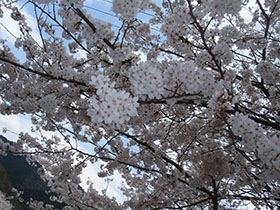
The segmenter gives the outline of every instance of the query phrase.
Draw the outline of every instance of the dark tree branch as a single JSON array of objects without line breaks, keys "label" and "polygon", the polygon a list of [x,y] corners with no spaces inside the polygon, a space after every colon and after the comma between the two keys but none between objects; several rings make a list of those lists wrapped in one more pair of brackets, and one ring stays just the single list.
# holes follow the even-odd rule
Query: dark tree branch
[{"label": "dark tree branch", "polygon": [[[140,145],[145,147],[154,153],[157,151],[152,147],[152,146],[145,142],[142,142],[135,137],[129,134],[123,132],[119,130],[115,130],[118,132],[122,135],[133,140]],[[185,171],[181,166],[172,160],[162,154],[161,156],[160,154],[160,158],[161,158],[167,162],[168,163],[172,165],[176,168],[181,172],[184,172],[186,178],[190,178],[191,176],[186,172]]]},{"label": "dark tree branch", "polygon": [[[75,8],[73,4],[71,5],[73,10],[75,11],[77,15],[81,17],[89,26],[92,29],[93,33],[96,33],[96,29],[97,30],[93,23],[87,18],[79,8]],[[115,46],[112,44],[111,43],[108,39],[104,38],[101,39],[107,44],[108,48],[109,47],[113,50],[115,50]]]},{"label": "dark tree branch", "polygon": [[2,61],[6,63],[10,64],[14,66],[22,69],[33,74],[35,74],[49,79],[56,80],[64,81],[65,82],[70,83],[87,87],[87,85],[83,82],[78,81],[70,79],[65,79],[61,77],[56,77],[49,74],[37,71],[30,68],[28,68],[11,60],[7,59],[3,57],[0,57],[0,61]]},{"label": "dark tree branch", "polygon": [[90,53],[89,50],[84,47],[70,32],[57,20],[48,13],[42,8],[38,5],[32,1],[30,2],[36,7],[41,10],[41,12],[45,14],[52,20],[68,34],[82,49],[88,53]]},{"label": "dark tree branch", "polygon": [[211,56],[221,76],[221,79],[225,78],[224,77],[224,73],[222,69],[221,64],[216,58],[215,54],[213,53],[211,49],[208,45],[206,41],[205,33],[207,29],[208,28],[203,28],[199,23],[196,18],[193,11],[193,7],[191,1],[192,0],[187,0],[188,3],[190,16],[191,16],[193,20],[193,24],[200,34],[200,36],[202,40],[204,46],[209,55]]}]

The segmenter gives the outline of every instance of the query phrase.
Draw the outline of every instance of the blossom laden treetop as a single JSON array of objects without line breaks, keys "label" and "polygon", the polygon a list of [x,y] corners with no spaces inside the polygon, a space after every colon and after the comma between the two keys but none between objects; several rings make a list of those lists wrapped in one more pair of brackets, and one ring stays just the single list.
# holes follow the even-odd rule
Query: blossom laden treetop
[{"label": "blossom laden treetop", "polygon": [[[66,209],[238,209],[249,203],[257,208],[279,208],[280,139],[279,48],[280,0],[258,0],[191,0],[161,1],[113,0],[112,9],[121,23],[120,28],[113,30],[112,24],[95,18],[86,8],[83,1],[70,1],[34,0],[25,2],[24,7],[32,7],[37,24],[37,29],[31,29],[21,9],[17,4],[9,0],[2,0],[0,4],[0,17],[11,14],[14,21],[19,24],[21,35],[15,39],[14,46],[26,55],[21,63],[16,52],[11,50],[8,42],[1,40],[0,55],[0,114],[32,114],[33,131],[41,134],[35,136],[28,133],[21,133],[16,144],[12,148],[0,141],[0,154],[5,155],[8,150],[16,154],[27,154],[30,162],[37,162],[42,166],[39,173],[57,195],[52,198],[66,204]],[[99,177],[109,180],[117,170],[125,183],[121,188],[125,201],[121,204],[103,190],[101,195],[95,188],[94,181],[88,181],[88,189],[80,190],[80,176],[87,164],[100,163]],[[42,131],[57,131],[61,136],[45,137]],[[143,22],[137,14],[146,11],[152,14]],[[38,30],[39,40],[31,37],[31,30]],[[41,202],[32,204],[31,208],[44,208]],[[160,27],[160,33],[155,33],[151,27]],[[86,145],[86,149],[80,148],[79,141]],[[245,16],[251,17],[245,21]]]}]

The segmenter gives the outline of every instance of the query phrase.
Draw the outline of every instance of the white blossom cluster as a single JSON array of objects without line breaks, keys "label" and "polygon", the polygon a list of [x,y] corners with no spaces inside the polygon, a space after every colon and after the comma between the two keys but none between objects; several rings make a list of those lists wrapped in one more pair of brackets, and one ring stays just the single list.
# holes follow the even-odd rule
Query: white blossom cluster
[{"label": "white blossom cluster", "polygon": [[160,98],[163,91],[164,82],[163,79],[161,69],[157,67],[156,63],[158,63],[155,61],[148,61],[144,63],[141,63],[137,66],[132,67],[131,69],[130,76],[130,80],[133,87],[134,92],[139,96],[142,95],[147,95],[150,99],[156,98]]},{"label": "white blossom cluster", "polygon": [[184,62],[174,62],[173,65],[167,66],[166,67],[165,62],[160,63],[156,61],[148,61],[135,66],[130,69],[130,80],[135,94],[140,97],[147,96],[151,99],[165,97],[175,94],[171,91],[176,89],[177,93],[185,93],[196,94],[201,93],[207,97],[211,96],[216,90],[223,88],[223,86],[221,83],[217,83],[215,79],[212,74],[207,71],[203,69],[197,68],[196,64],[192,61]]},{"label": "white blossom cluster", "polygon": [[90,85],[93,85],[96,89],[96,95],[92,96],[90,100],[90,107],[87,114],[91,117],[92,122],[99,124],[103,123],[115,125],[120,125],[127,121],[132,117],[136,116],[137,112],[136,108],[139,106],[137,100],[139,98],[130,96],[130,94],[122,90],[118,90],[114,88],[114,84],[109,84],[109,78],[101,74],[97,76],[92,76],[91,79]]},{"label": "white blossom cluster", "polygon": [[230,64],[233,58],[233,53],[232,53],[230,48],[228,44],[225,42],[221,42],[217,44],[216,44],[213,50],[213,53],[215,53],[215,58],[219,60],[218,61],[225,65],[226,65]]},{"label": "white blossom cluster", "polygon": [[179,86],[179,91],[182,91],[186,93],[196,94],[200,92],[207,97],[212,95],[215,91],[215,90],[220,88],[221,87],[219,83],[217,83],[215,79],[211,73],[204,69],[198,68],[196,64],[197,63],[195,63],[191,61],[186,61],[188,62],[176,62],[172,65],[168,67],[163,77],[164,77],[165,82],[164,84],[167,89],[175,89],[173,88]]},{"label": "white blossom cluster", "polygon": [[[250,203],[258,209],[279,206],[280,148],[279,140],[280,122],[279,111],[280,103],[279,62],[280,6],[279,1],[258,1],[252,6],[248,0],[165,0],[161,2],[148,0],[113,0],[112,9],[123,23],[119,30],[112,29],[112,24],[96,19],[83,4],[85,0],[41,0],[27,1],[26,6],[34,6],[39,15],[34,18],[38,21],[39,41],[32,37],[31,29],[16,1],[0,0],[0,17],[9,10],[14,22],[20,25],[20,34],[13,45],[25,56],[18,56],[6,41],[0,39],[0,113],[4,115],[21,114],[32,114],[32,132],[40,132],[40,139],[28,134],[20,134],[17,143],[12,147],[0,141],[0,154],[5,155],[7,150],[16,153],[32,153],[27,157],[30,162],[37,161],[42,167],[38,172],[56,195],[52,199],[67,204],[67,209],[180,209],[189,207],[195,209],[220,209],[224,206],[240,209],[240,202]],[[126,184],[122,189],[125,197],[122,205],[103,190],[101,197],[90,181],[86,190],[82,192],[78,187],[81,182],[80,176],[86,165],[102,161],[98,175],[108,180],[118,170]],[[50,138],[44,137],[44,131],[58,131],[63,137],[54,136]],[[137,14],[146,10],[151,14],[142,22]],[[33,208],[42,209],[42,202],[32,202]],[[78,142],[89,145],[85,152]],[[252,19],[244,18],[243,13],[248,14]],[[158,26],[162,32],[154,32]]]},{"label": "white blossom cluster", "polygon": [[0,205],[1,209],[6,210],[10,210],[14,209],[13,205],[9,202],[4,194],[0,191]]},{"label": "white blossom cluster", "polygon": [[149,8],[150,0],[114,0],[113,2],[112,11],[116,13],[116,14],[120,14],[122,17],[130,19],[130,18],[134,18],[139,12],[144,11]]},{"label": "white blossom cluster", "polygon": [[[185,65],[185,78],[189,80],[186,81],[188,81],[186,85],[185,83],[185,86],[190,86],[187,88],[191,89],[191,92],[195,92],[195,90],[201,90],[202,92],[205,96],[209,96],[213,94],[215,90],[219,88],[220,86],[215,79],[214,76],[207,71],[199,68],[197,68],[190,62]],[[190,74],[194,74],[193,76],[195,77],[191,78]],[[192,73],[192,71],[195,71],[195,73]],[[186,71],[187,69],[187,73]]]},{"label": "white blossom cluster", "polygon": [[271,84],[275,82],[279,82],[280,76],[279,70],[270,63],[268,62],[263,61],[259,63],[256,68],[256,72],[258,72],[264,80],[266,83]]},{"label": "white blossom cluster", "polygon": [[[191,29],[186,25],[190,24],[190,16],[188,12],[187,13],[187,9],[186,5],[182,5],[184,6],[178,6],[174,8],[174,12],[164,17],[164,24],[161,25],[161,32],[165,35],[166,35],[168,43],[170,44],[181,53],[186,54],[191,53],[189,52],[190,48],[189,44],[186,42],[182,41],[182,37],[188,37],[188,33],[189,34]],[[179,42],[180,44],[177,43]]]},{"label": "white blossom cluster", "polygon": [[210,99],[207,103],[210,109],[208,113],[211,118],[211,116],[214,117],[217,113],[221,113],[224,110],[231,110],[234,105],[238,100],[238,98],[237,96],[232,98],[226,91],[226,90],[223,85],[221,85],[220,88],[216,88]]},{"label": "white blossom cluster", "polygon": [[110,54],[111,57],[114,63],[119,64],[124,63],[126,61],[130,60],[130,59],[135,57],[135,54],[132,53],[130,48],[128,47],[121,47],[123,48],[119,48],[111,51]]},{"label": "white blossom cluster", "polygon": [[230,120],[232,126],[232,130],[235,135],[241,137],[243,141],[241,141],[244,146],[243,150],[249,152],[256,151],[257,155],[263,162],[265,168],[269,170],[266,174],[268,179],[279,179],[280,171],[280,146],[279,142],[280,140],[279,135],[273,134],[275,135],[270,135],[254,121],[250,119],[245,115],[241,113],[236,113]]},{"label": "white blossom cluster", "polygon": [[237,15],[241,9],[242,0],[208,0],[210,1],[206,1],[207,10],[213,15],[217,14],[223,16],[224,14],[228,14]]},{"label": "white blossom cluster", "polygon": [[28,203],[28,204],[31,209],[42,210],[52,210],[54,209],[53,205],[48,204],[44,204],[44,202],[40,201],[33,200],[31,199]]},{"label": "white blossom cluster", "polygon": [[45,96],[38,101],[39,106],[45,111],[48,113],[54,113],[56,111],[57,105],[56,96],[54,94],[50,94],[50,95]]},{"label": "white blossom cluster", "polygon": [[[176,6],[178,7],[174,8],[174,13],[172,13],[165,17],[164,22],[165,20],[165,24],[162,24],[161,29],[161,31],[165,34],[167,34],[172,38],[178,37],[179,35],[182,36],[187,35],[188,27],[187,29],[186,24],[190,23],[190,17],[187,11],[187,10],[186,6]],[[174,33],[169,33],[172,31]]]}]

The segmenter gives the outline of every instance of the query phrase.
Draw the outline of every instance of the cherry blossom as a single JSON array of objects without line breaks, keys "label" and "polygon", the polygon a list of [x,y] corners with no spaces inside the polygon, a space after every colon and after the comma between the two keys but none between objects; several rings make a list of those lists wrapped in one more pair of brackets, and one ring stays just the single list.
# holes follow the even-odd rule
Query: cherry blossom
[{"label": "cherry blossom", "polygon": [[[120,28],[114,28],[112,23],[97,19],[85,6],[84,1],[46,0],[29,1],[22,7],[32,7],[37,24],[37,29],[30,27],[21,8],[10,0],[3,0],[0,4],[0,19],[9,10],[13,20],[19,25],[21,35],[15,39],[14,46],[18,52],[12,51],[9,41],[1,40],[0,53],[0,113],[4,115],[19,114],[30,114],[33,126],[31,133],[20,133],[17,142],[11,147],[0,140],[0,155],[6,155],[8,151],[18,155],[26,155],[30,164],[40,164],[39,174],[56,194],[52,199],[66,204],[65,209],[234,209],[245,207],[247,203],[258,209],[279,209],[280,145],[280,110],[279,55],[280,1],[214,0],[157,1],[113,0],[111,9],[121,22]],[[121,203],[104,190],[100,193],[96,188],[94,180],[88,180],[88,188],[83,191],[79,187],[82,181],[80,177],[87,165],[97,163],[101,166],[98,176],[110,182],[115,172],[121,174],[123,184],[121,188],[125,202]],[[39,201],[30,201],[30,209],[52,208]],[[137,13],[149,11],[149,18],[141,21]],[[31,30],[37,30],[41,40],[33,39]],[[45,136],[44,131],[56,131],[57,135]],[[17,56],[22,51],[24,58]]]},{"label": "cherry blossom", "polygon": [[138,0],[114,0],[113,3],[112,9],[116,14],[120,14],[121,15],[125,18],[131,18],[135,17],[137,13],[141,11],[145,11],[149,6],[150,0],[136,1]]},{"label": "cherry blossom", "polygon": [[5,195],[1,192],[0,193],[0,205],[2,209],[7,210],[12,210],[13,208],[12,204],[7,200]]}]

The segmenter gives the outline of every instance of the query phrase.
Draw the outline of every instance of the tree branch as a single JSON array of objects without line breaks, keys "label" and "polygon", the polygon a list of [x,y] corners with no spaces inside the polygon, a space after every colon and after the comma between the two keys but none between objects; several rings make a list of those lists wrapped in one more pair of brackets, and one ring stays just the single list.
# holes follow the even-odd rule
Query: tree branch
[{"label": "tree branch", "polygon": [[41,12],[45,14],[50,18],[69,35],[82,49],[88,53],[90,53],[89,50],[84,47],[70,32],[58,21],[45,11],[38,5],[32,1],[31,2],[33,5],[41,10]]},{"label": "tree branch", "polygon": [[29,72],[33,74],[36,74],[40,76],[54,80],[60,80],[68,83],[72,83],[78,85],[84,86],[87,87],[87,85],[83,82],[78,81],[70,79],[65,79],[61,77],[56,77],[49,74],[48,74],[34,70],[30,68],[28,68],[11,60],[1,57],[0,56],[0,61],[2,61],[10,64],[16,67],[20,68]]},{"label": "tree branch", "polygon": [[[73,3],[72,6],[71,4],[73,10],[75,11],[77,15],[81,17],[89,26],[92,29],[93,33],[96,33],[96,29],[97,30],[93,23],[87,18],[79,8],[75,8]],[[113,50],[115,50],[115,46],[112,44],[111,43],[108,39],[104,38],[101,39],[107,44],[108,48],[109,47]]]},{"label": "tree branch", "polygon": [[[135,137],[129,134],[123,132],[119,130],[115,130],[118,132],[122,135],[133,140],[140,145],[144,146],[145,147],[154,153],[155,152],[157,151],[151,146],[147,143],[146,142],[142,142]],[[172,160],[165,156],[161,154],[160,157],[168,163],[172,165],[176,168],[181,172],[184,172],[186,178],[190,178],[191,176],[186,172],[185,171],[181,166]]]}]

